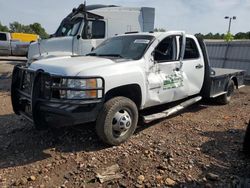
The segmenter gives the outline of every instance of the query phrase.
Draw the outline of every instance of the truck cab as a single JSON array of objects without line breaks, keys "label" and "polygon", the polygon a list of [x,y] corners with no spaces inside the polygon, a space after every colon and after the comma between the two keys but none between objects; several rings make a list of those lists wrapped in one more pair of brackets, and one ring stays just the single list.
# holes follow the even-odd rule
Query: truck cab
[{"label": "truck cab", "polygon": [[11,37],[10,33],[6,32],[0,32],[0,55],[4,56],[8,56],[11,55],[11,44],[10,46]]},{"label": "truck cab", "polygon": [[[106,40],[86,56],[68,56],[37,60],[27,67],[16,66],[13,71],[11,96],[13,108],[16,114],[20,114],[32,121],[37,129],[43,129],[49,126],[67,126],[92,122],[96,122],[96,131],[101,140],[111,145],[118,145],[127,140],[135,132],[139,116],[146,122],[167,117],[180,110],[205,98],[216,98],[221,104],[227,104],[230,100],[234,90],[243,86],[244,71],[227,69],[217,69],[210,67],[209,60],[204,42],[192,35],[187,34],[183,31],[169,31],[161,33],[136,33],[119,35]],[[149,114],[145,112],[148,108],[165,105],[167,109],[161,112]]]},{"label": "truck cab", "polygon": [[65,18],[64,18],[56,32],[52,35],[50,39],[40,41],[31,45],[29,49],[28,58],[28,62],[33,62],[34,60],[51,57],[60,56],[85,55],[95,48],[106,39],[115,35],[127,32],[138,31],[152,31],[154,28],[154,22],[155,12],[154,8],[148,8],[146,7],[138,8],[120,7],[112,5],[93,5],[85,6],[83,4],[76,8]]}]

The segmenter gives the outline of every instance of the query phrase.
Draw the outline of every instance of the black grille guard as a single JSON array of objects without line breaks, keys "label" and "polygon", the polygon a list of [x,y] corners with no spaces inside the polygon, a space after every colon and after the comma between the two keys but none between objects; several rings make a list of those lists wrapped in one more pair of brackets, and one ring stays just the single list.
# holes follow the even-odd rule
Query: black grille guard
[{"label": "black grille guard", "polygon": [[[104,98],[105,86],[105,82],[103,78],[99,76],[89,76],[85,77],[79,76],[65,76],[55,75],[42,71],[44,70],[39,70],[35,71],[23,66],[16,65],[13,70],[12,76],[11,91],[11,97],[13,109],[16,114],[20,114],[20,112],[24,111],[21,101],[27,101],[30,105],[32,113],[33,112],[38,102],[45,102],[63,104],[82,105],[95,103],[99,103],[103,102]],[[101,87],[81,88],[74,88],[54,86],[52,81],[56,79],[96,79],[97,83],[101,83]],[[97,98],[72,99],[68,99],[54,98],[52,95],[53,91],[60,91],[58,90],[77,91],[97,91]],[[24,91],[23,86],[25,74],[31,74],[33,79],[34,80],[30,80],[31,87],[30,92]]]}]

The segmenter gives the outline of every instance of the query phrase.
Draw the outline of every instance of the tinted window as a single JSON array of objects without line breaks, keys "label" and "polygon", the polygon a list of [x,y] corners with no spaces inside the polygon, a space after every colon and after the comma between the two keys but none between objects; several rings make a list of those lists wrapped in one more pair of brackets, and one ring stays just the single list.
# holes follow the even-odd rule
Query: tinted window
[{"label": "tinted window", "polygon": [[185,50],[184,59],[192,59],[199,58],[199,52],[195,42],[192,38],[186,38],[186,46]]},{"label": "tinted window", "polygon": [[0,33],[0,41],[7,41],[7,37],[5,33]]},{"label": "tinted window", "polygon": [[98,39],[101,38],[105,38],[105,22],[103,21],[96,21],[92,22],[92,38]]},{"label": "tinted window", "polygon": [[154,59],[159,62],[172,61],[176,61],[177,59],[177,54],[176,41],[176,37],[174,36],[170,37],[165,38],[163,41],[162,40],[156,48],[154,54],[155,52]]},{"label": "tinted window", "polygon": [[[105,23],[104,21],[96,20],[94,21],[88,21],[88,25],[86,27],[84,31],[83,29],[83,33],[82,35],[84,39],[98,39],[105,38]],[[87,33],[84,32],[88,31],[87,32]]]},{"label": "tinted window", "polygon": [[114,37],[109,39],[105,41],[94,50],[88,55],[97,56],[109,56],[125,58],[130,59],[140,59],[143,55],[145,51],[150,44],[154,37],[153,36],[145,35],[123,35],[125,36]]}]

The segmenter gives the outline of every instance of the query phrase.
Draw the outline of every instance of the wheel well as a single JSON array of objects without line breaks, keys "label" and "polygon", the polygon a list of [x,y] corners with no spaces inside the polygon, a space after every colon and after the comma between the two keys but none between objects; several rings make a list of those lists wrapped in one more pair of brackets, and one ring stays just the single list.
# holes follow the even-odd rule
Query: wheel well
[{"label": "wheel well", "polygon": [[238,90],[238,81],[236,77],[232,77],[231,79],[234,83],[234,84]]},{"label": "wheel well", "polygon": [[112,98],[114,97],[121,96],[126,97],[130,99],[136,104],[138,109],[140,108],[141,104],[142,97],[141,90],[140,86],[136,84],[129,84],[131,85],[127,85],[114,88],[108,91],[106,95],[105,96],[105,101],[107,101]]}]

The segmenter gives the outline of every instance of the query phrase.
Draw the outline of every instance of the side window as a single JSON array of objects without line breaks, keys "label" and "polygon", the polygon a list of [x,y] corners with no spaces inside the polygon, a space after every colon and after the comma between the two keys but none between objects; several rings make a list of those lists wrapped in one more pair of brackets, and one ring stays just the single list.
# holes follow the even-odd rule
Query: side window
[{"label": "side window", "polygon": [[97,39],[105,38],[105,22],[103,21],[95,21],[93,22],[92,23],[92,38]]},{"label": "side window", "polygon": [[7,41],[7,37],[5,33],[0,33],[0,41]]},{"label": "side window", "polygon": [[176,36],[171,36],[166,38],[158,44],[158,45],[155,49],[154,54],[155,52],[154,57],[155,61],[161,62],[172,61],[176,61],[177,59],[177,49],[176,40]]},{"label": "side window", "polygon": [[195,42],[192,38],[186,38],[186,47],[185,49],[184,60],[187,59],[195,59],[199,58],[199,52],[197,46]]},{"label": "side window", "polygon": [[84,39],[100,39],[105,38],[105,23],[104,21],[96,20],[94,21],[88,21],[87,29],[87,33],[85,35],[85,30],[83,30],[83,34],[82,35]]}]

